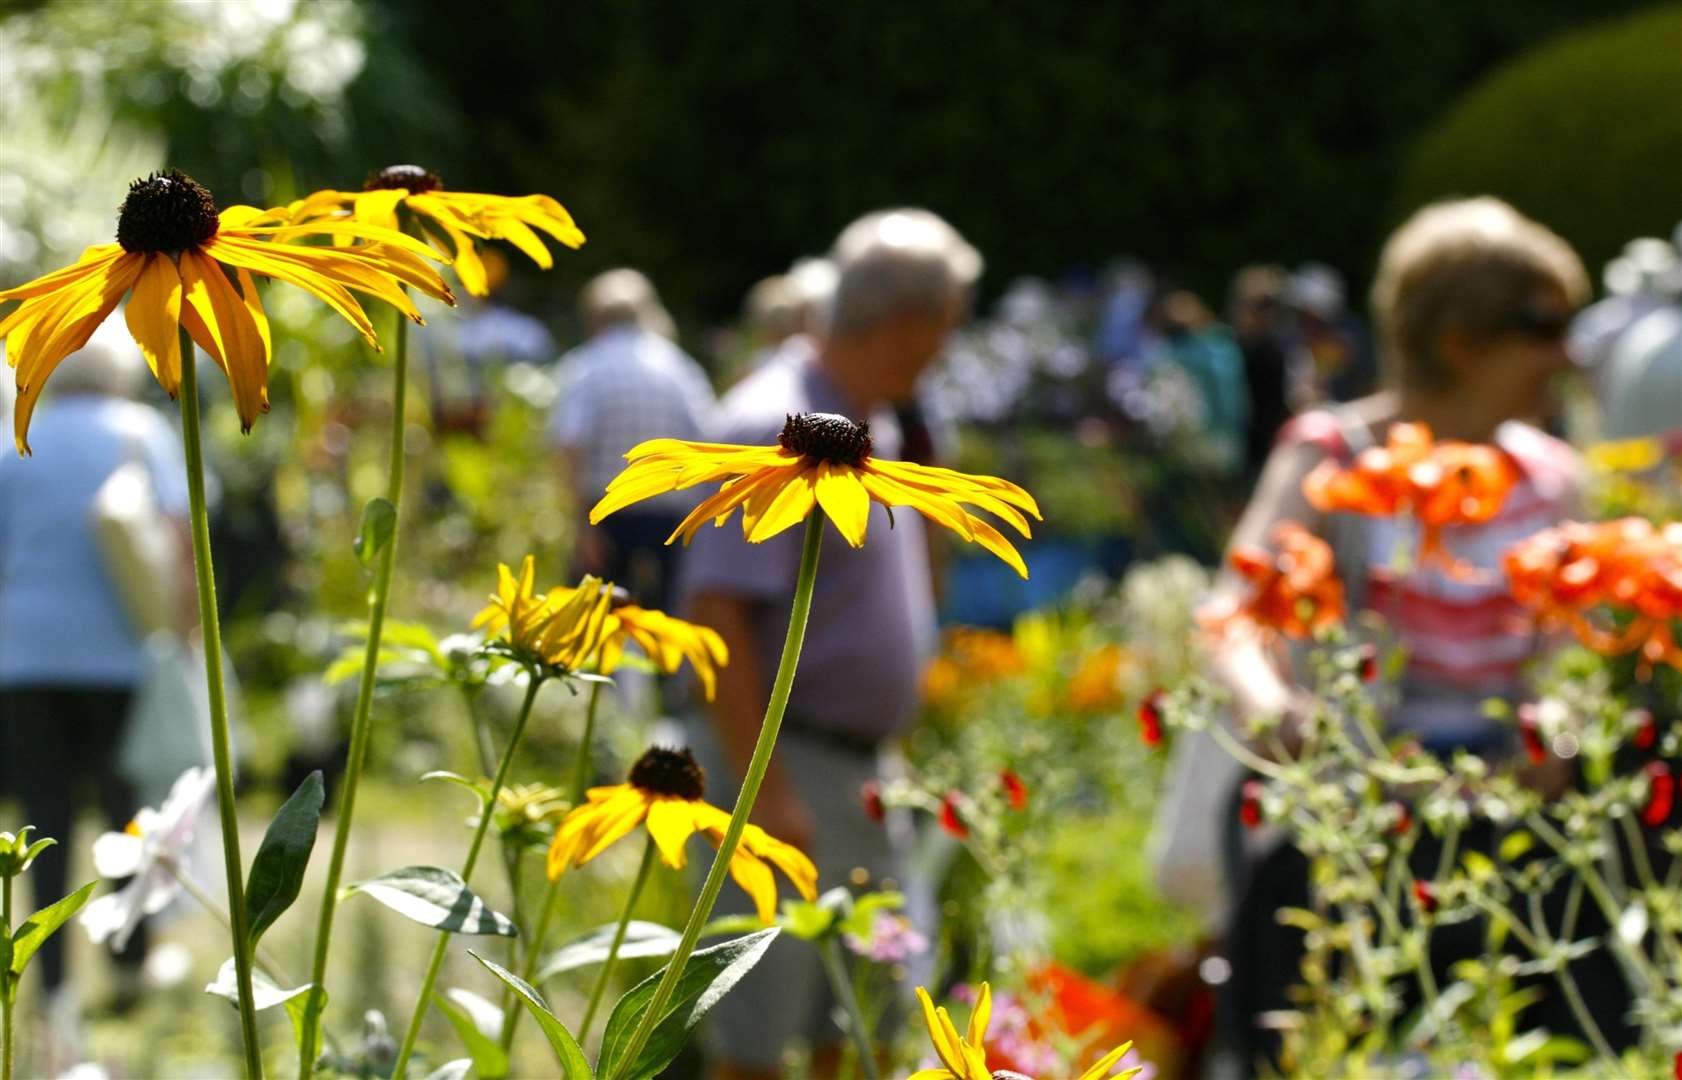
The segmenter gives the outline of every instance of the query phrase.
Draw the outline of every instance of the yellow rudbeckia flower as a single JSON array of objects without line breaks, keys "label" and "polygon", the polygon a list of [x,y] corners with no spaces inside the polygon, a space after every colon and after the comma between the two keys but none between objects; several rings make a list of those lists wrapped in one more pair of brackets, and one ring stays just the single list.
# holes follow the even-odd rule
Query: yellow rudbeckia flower
[{"label": "yellow rudbeckia flower", "polygon": [[[450,304],[455,300],[441,276],[421,258],[442,259],[431,248],[399,233],[349,220],[277,225],[275,212],[237,205],[218,212],[211,195],[188,176],[173,170],[133,182],[119,212],[116,243],[89,246],[75,264],[0,293],[0,301],[23,301],[0,325],[9,363],[16,369],[15,437],[19,453],[28,455],[27,434],[32,411],[48,377],[64,358],[78,350],[127,294],[126,323],[162,388],[173,397],[178,393],[181,375],[179,328],[183,327],[227,375],[244,430],[268,407],[267,370],[272,351],[269,326],[252,274],[285,280],[323,299],[357,328],[377,351],[379,346],[368,316],[348,290],[354,289],[388,302],[419,323],[422,318],[399,284],[408,283]],[[375,242],[354,248],[276,243],[315,235]]]},{"label": "yellow rudbeckia flower", "polygon": [[[730,814],[704,801],[705,775],[689,751],[652,748],[643,754],[631,768],[626,784],[590,789],[586,803],[570,812],[562,821],[548,855],[548,877],[555,881],[569,868],[584,865],[644,823],[666,866],[681,870],[686,864],[686,844],[698,832],[718,847],[730,822]],[[772,837],[759,827],[748,823],[729,865],[732,878],[752,897],[761,922],[771,924],[778,894],[771,867],[779,868],[808,902],[816,899],[817,870],[808,857],[798,849]]]},{"label": "yellow rudbeckia flower", "polygon": [[994,526],[966,510],[966,503],[1000,517],[1024,537],[1031,535],[1026,514],[1040,520],[1039,508],[1030,494],[1009,481],[912,463],[874,459],[867,426],[831,413],[789,415],[776,447],[761,447],[655,439],[637,445],[624,456],[632,463],[608,485],[605,496],[590,510],[591,524],[646,498],[708,482],[724,481],[722,488],[695,508],[666,542],[682,536],[687,543],[708,520],[721,527],[739,507],[746,540],[758,543],[803,521],[815,505],[821,507],[851,546],[864,544],[871,501],[890,507],[907,506],[995,554],[1026,578],[1028,570],[1019,553]]},{"label": "yellow rudbeckia flower", "polygon": [[[983,982],[965,1034],[961,1038],[946,1009],[934,1005],[926,989],[920,987],[916,989],[932,1044],[943,1067],[918,1071],[907,1080],[992,1080],[996,1076],[1018,1076],[1013,1073],[994,1073],[987,1068],[985,1038],[991,1015],[990,984]],[[1106,1054],[1079,1076],[1078,1080],[1103,1080],[1132,1047],[1130,1040]],[[1139,1072],[1141,1068],[1135,1067],[1117,1075],[1116,1080],[1126,1080]]]},{"label": "yellow rudbeckia flower", "polygon": [[609,616],[599,659],[599,673],[609,676],[620,666],[627,641],[634,641],[658,669],[667,674],[674,674],[685,659],[689,661],[702,685],[706,698],[712,701],[716,686],[716,667],[728,664],[728,648],[718,633],[710,628],[678,619],[656,609],[646,609],[621,599],[625,595],[614,589],[615,597]]},{"label": "yellow rudbeckia flower", "polygon": [[504,563],[498,565],[498,588],[487,605],[473,620],[472,627],[501,637],[511,655],[520,662],[569,671],[580,671],[602,647],[607,630],[612,594],[597,577],[586,576],[576,588],[557,587],[540,594],[535,591],[535,559],[527,555],[517,578]]},{"label": "yellow rudbeckia flower", "polygon": [[477,240],[498,239],[511,243],[546,271],[553,265],[552,257],[535,230],[540,230],[569,248],[579,248],[586,240],[569,213],[556,199],[540,194],[517,197],[447,190],[437,175],[416,165],[392,165],[370,176],[362,192],[321,190],[291,204],[285,211],[293,221],[350,219],[394,230],[400,228],[399,209],[409,211],[419,229],[443,251],[451,255],[457,275],[469,293],[480,298],[489,294],[487,272],[474,244]]}]

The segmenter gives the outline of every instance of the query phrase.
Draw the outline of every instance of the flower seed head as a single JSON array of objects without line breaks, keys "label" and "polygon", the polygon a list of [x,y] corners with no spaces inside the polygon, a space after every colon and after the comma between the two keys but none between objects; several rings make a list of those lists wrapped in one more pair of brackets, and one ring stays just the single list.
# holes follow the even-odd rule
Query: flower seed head
[{"label": "flower seed head", "polygon": [[688,749],[671,749],[660,747],[651,747],[632,766],[627,780],[631,785],[652,794],[670,796],[692,801],[701,799],[705,790],[705,773]]},{"label": "flower seed head", "polygon": [[133,181],[119,211],[117,241],[129,253],[174,253],[197,248],[215,236],[219,222],[216,205],[209,192],[185,174],[173,169]]},{"label": "flower seed head", "polygon": [[788,415],[778,441],[783,448],[802,455],[808,462],[853,466],[861,466],[874,449],[866,424],[859,424],[841,415],[828,413],[803,413]]},{"label": "flower seed head", "polygon": [[369,175],[365,181],[364,190],[406,189],[415,195],[440,189],[444,186],[438,175],[418,165],[401,164],[389,166]]}]

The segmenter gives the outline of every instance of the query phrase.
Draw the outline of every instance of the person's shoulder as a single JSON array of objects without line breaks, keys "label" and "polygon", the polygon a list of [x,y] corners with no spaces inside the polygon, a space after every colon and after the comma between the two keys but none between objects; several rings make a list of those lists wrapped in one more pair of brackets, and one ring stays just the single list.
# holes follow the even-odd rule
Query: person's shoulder
[{"label": "person's shoulder", "polygon": [[1514,420],[1503,423],[1497,430],[1495,442],[1514,459],[1523,473],[1545,493],[1564,495],[1578,491],[1583,486],[1583,461],[1577,450],[1567,442],[1527,422]]},{"label": "person's shoulder", "polygon": [[788,414],[806,410],[810,398],[799,366],[772,361],[751,372],[727,392],[721,400],[717,418],[718,436],[725,441],[756,444],[774,437],[782,428]]}]

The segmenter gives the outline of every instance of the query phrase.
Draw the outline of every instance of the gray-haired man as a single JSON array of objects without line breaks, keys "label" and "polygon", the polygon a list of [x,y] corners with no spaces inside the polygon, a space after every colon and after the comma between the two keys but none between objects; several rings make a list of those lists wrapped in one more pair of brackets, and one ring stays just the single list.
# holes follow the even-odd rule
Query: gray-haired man
[{"label": "gray-haired man", "polygon": [[[921,666],[933,644],[935,627],[926,535],[916,514],[900,514],[891,526],[884,508],[874,505],[866,544],[854,551],[832,531],[826,532],[807,637],[778,747],[753,817],[772,834],[809,852],[820,870],[820,888],[845,884],[859,867],[874,880],[898,875],[888,836],[860,807],[860,785],[877,775],[880,749],[916,717]],[[826,332],[818,338],[795,337],[787,350],[733,388],[721,405],[719,441],[765,445],[774,442],[788,413],[832,411],[869,424],[877,456],[897,457],[902,437],[890,406],[910,398],[918,376],[939,353],[981,268],[981,257],[947,223],[928,211],[906,209],[869,214],[843,232],[833,251],[839,274]],[[689,617],[717,629],[730,647],[731,664],[721,672],[710,723],[694,734],[703,760],[711,764],[712,801],[728,805],[753,749],[785,633],[802,540],[797,529],[752,546],[734,529],[705,529],[695,539],[683,572]],[[711,1075],[730,1079],[780,1076],[782,1056],[793,1039],[812,1045],[815,1077],[833,1075],[842,1035],[830,1018],[834,1006],[815,951],[801,942],[778,942],[756,970],[713,1010],[721,1051]],[[720,909],[752,910],[728,892]]]}]

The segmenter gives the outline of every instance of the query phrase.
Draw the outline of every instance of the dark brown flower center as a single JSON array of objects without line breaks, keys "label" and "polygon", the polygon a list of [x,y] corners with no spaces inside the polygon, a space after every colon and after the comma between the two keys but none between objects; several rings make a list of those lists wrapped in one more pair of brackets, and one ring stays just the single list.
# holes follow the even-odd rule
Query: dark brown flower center
[{"label": "dark brown flower center", "polygon": [[861,466],[873,451],[873,444],[866,424],[859,424],[841,415],[828,413],[802,413],[788,416],[778,441],[783,448],[801,455],[810,462],[852,466]]},{"label": "dark brown flower center", "polygon": [[676,797],[692,801],[701,799],[705,790],[705,773],[688,749],[671,749],[660,747],[651,747],[631,767],[628,778],[630,784],[649,793]]},{"label": "dark brown flower center", "polygon": [[173,169],[133,181],[119,211],[116,241],[129,253],[174,253],[199,247],[216,235],[219,219],[214,199],[206,189],[178,170]]},{"label": "dark brown flower center", "polygon": [[365,181],[364,190],[405,189],[415,194],[425,193],[443,188],[443,183],[437,174],[417,165],[401,164],[389,166],[369,175]]}]

